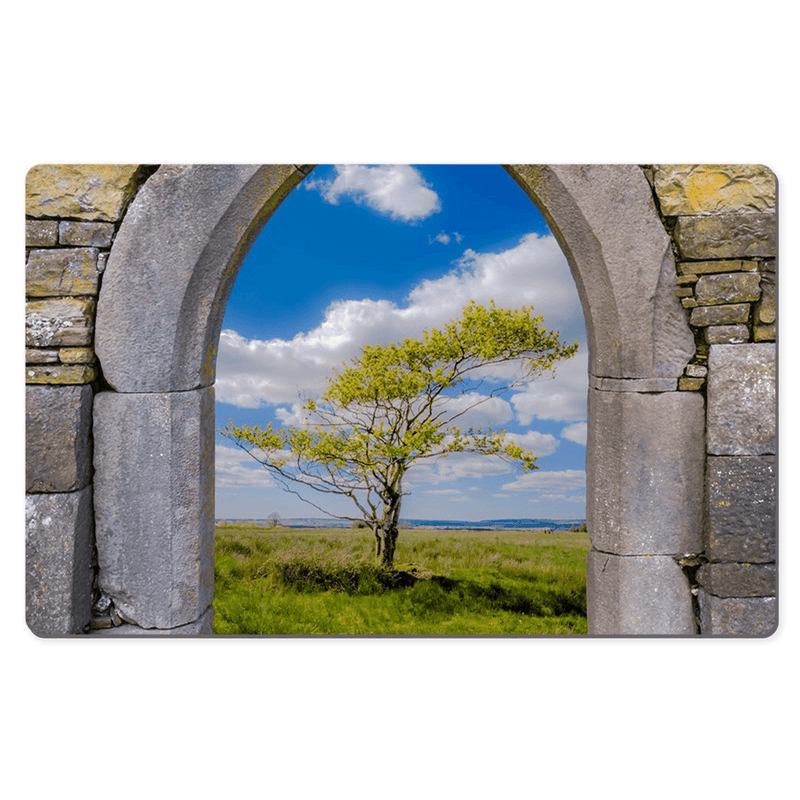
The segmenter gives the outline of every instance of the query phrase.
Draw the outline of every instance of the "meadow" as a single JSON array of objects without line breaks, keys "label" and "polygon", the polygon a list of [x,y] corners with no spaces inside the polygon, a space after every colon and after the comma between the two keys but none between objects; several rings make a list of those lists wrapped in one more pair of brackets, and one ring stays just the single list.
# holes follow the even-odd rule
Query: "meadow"
[{"label": "meadow", "polygon": [[243,635],[521,636],[587,634],[585,563],[589,542],[586,532],[498,531],[448,531],[425,529],[401,530],[393,572],[382,570],[375,560],[373,535],[365,530],[262,528],[231,524],[216,527],[214,634]]}]

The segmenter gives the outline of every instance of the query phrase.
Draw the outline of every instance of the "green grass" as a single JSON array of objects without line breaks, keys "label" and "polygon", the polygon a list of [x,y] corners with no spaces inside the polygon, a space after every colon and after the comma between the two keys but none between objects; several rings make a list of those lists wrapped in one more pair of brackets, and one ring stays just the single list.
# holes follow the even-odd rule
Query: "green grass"
[{"label": "green grass", "polygon": [[533,531],[465,531],[401,530],[393,573],[383,572],[376,563],[372,533],[358,530],[294,530],[225,526],[216,528],[214,624],[215,634],[262,635],[557,635],[586,633],[585,558],[590,544],[586,533],[544,533]]}]

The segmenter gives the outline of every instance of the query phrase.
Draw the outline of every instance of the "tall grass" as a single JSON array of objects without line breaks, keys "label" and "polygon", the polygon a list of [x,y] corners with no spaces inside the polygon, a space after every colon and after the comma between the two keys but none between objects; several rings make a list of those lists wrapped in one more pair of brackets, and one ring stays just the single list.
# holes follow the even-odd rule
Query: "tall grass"
[{"label": "tall grass", "polygon": [[586,633],[585,559],[589,544],[585,533],[569,533],[403,530],[394,571],[381,570],[374,556],[372,534],[364,531],[267,529],[227,526],[216,529],[214,633],[249,635],[526,635]]}]

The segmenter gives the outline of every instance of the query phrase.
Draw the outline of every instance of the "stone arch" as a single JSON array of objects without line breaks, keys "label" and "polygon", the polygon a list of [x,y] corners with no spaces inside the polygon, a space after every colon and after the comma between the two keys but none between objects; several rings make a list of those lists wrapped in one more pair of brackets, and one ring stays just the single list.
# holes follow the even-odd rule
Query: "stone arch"
[{"label": "stone arch", "polygon": [[[114,240],[98,301],[94,345],[108,388],[94,397],[95,519],[101,586],[125,620],[150,631],[210,633],[213,590],[214,383],[217,340],[227,298],[247,249],[278,205],[311,170],[301,166],[204,166],[162,166],[137,194]],[[675,264],[671,246],[643,171],[637,166],[520,166],[505,169],[542,210],[568,259],[581,296],[589,341],[589,438],[587,450],[587,520],[592,543],[587,569],[590,634],[692,634],[696,628],[689,582],[674,554],[700,552],[705,420],[702,394],[677,391],[679,378],[694,353],[694,339],[675,293]]]}]

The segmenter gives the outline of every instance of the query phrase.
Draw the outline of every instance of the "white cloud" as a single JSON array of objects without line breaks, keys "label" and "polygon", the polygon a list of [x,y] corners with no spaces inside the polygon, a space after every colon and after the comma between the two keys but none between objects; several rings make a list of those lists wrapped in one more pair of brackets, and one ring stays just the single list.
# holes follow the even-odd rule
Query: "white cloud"
[{"label": "white cloud", "polygon": [[253,458],[238,447],[228,447],[221,445],[216,445],[215,452],[216,488],[242,488],[249,487],[264,488],[276,485],[270,478],[266,470],[258,465]]},{"label": "white cloud", "polygon": [[416,168],[406,165],[385,165],[369,167],[362,165],[335,166],[336,177],[332,180],[308,179],[303,184],[306,189],[318,190],[326,202],[337,205],[342,197],[348,197],[357,203],[363,203],[379,213],[408,222],[421,220],[441,210],[441,203],[438,196]]},{"label": "white cloud", "polygon": [[471,453],[453,453],[447,456],[416,463],[408,470],[408,484],[427,483],[435,484],[455,481],[465,478],[483,478],[489,476],[506,474],[512,471],[513,467],[498,457]]},{"label": "white cloud", "polygon": [[509,433],[506,437],[516,444],[532,452],[536,455],[542,457],[550,455],[556,451],[559,445],[558,439],[550,434],[546,434],[535,431],[529,431],[523,434]]},{"label": "white cloud", "polygon": [[587,439],[587,425],[586,421],[581,423],[575,423],[564,428],[561,433],[562,437],[581,445],[586,445]]},{"label": "white cloud", "polygon": [[524,390],[512,396],[510,401],[515,410],[519,423],[527,426],[534,418],[559,421],[580,421],[586,419],[587,413],[588,352],[585,347],[568,361],[560,363],[557,367],[555,377],[543,377],[526,385]]},{"label": "white cloud", "polygon": [[[292,340],[248,340],[232,330],[223,330],[219,344],[216,396],[219,401],[246,408],[297,403],[300,396],[318,395],[334,367],[354,357],[365,343],[388,343],[422,335],[422,331],[459,317],[464,306],[473,300],[486,306],[492,298],[501,309],[533,304],[537,313],[543,313],[547,327],[561,330],[561,339],[568,342],[583,337],[583,321],[577,293],[565,259],[553,237],[527,233],[516,246],[495,254],[467,250],[454,269],[437,279],[424,280],[411,291],[403,308],[387,300],[336,301],[327,308],[323,322],[312,331],[297,334]],[[532,383],[511,398],[511,405],[498,399],[477,410],[469,425],[502,424],[511,419],[512,409],[524,426],[534,418],[579,421],[586,418],[587,355],[585,347],[576,357],[560,365],[556,378]]]},{"label": "white cloud", "polygon": [[557,496],[561,498],[567,497],[574,498],[578,497],[575,492],[582,494],[585,490],[585,471],[572,469],[557,471],[545,471],[539,470],[523,474],[514,481],[502,486],[501,491],[517,491],[535,493],[539,499],[552,499]]}]

